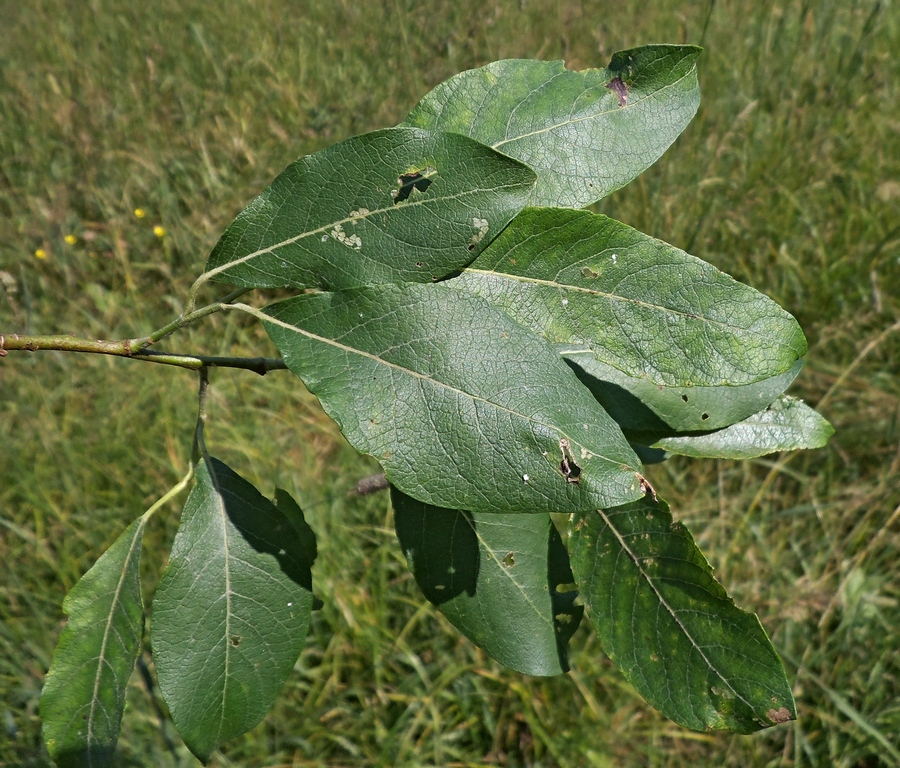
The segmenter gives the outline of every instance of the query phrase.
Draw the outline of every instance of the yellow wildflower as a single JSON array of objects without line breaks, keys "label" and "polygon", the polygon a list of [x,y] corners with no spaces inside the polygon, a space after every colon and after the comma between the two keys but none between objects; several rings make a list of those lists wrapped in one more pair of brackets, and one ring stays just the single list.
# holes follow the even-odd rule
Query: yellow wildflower
[{"label": "yellow wildflower", "polygon": [[34,256],[39,259],[46,259],[47,257],[47,253],[44,249],[40,248],[34,252]]},{"label": "yellow wildflower", "polygon": [[153,232],[156,237],[161,238],[165,237],[166,233],[165,228],[160,225],[156,225],[153,229]]},{"label": "yellow wildflower", "polygon": [[77,237],[72,234],[67,234],[64,238],[65,242],[70,245],[75,245],[77,242]]},{"label": "yellow wildflower", "polygon": [[134,216],[139,219],[141,219],[145,217],[146,213],[144,209],[139,207],[135,209],[134,210]]}]

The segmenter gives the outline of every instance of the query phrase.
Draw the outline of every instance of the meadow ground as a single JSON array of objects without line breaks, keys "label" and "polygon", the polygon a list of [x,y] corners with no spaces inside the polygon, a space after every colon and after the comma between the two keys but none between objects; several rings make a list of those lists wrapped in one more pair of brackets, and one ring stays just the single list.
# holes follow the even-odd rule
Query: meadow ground
[{"label": "meadow ground", "polygon": [[[315,589],[325,603],[285,692],[262,725],[213,756],[216,766],[841,766],[859,768],[900,765],[900,586],[898,578],[900,479],[900,12],[892,0],[613,3],[594,0],[460,0],[436,4],[402,0],[165,2],[0,0],[0,332],[63,333],[111,339],[144,335],[174,317],[220,231],[291,160],[353,134],[397,123],[431,86],[462,69],[506,57],[564,58],[572,68],[605,65],[614,50],[651,42],[701,42],[702,105],[695,121],[657,165],[600,205],[600,210],[695,254],[773,297],[797,317],[811,342],[806,369],[791,390],[829,417],[837,432],[826,449],[747,462],[671,460],[652,470],[652,480],[690,528],[738,604],[758,613],[784,658],[798,701],[800,720],[750,736],[690,733],[667,722],[643,703],[610,665],[586,625],[574,637],[571,675],[535,680],[501,669],[455,632],[417,593],[397,545],[386,495],[352,496],[347,491],[376,467],[353,452],[292,374],[218,371],[213,378],[208,439],[215,452],[268,494],[277,484],[295,494],[320,540]],[[40,688],[62,623],[62,597],[115,536],[185,473],[194,419],[195,376],[172,368],[61,353],[11,353],[0,365],[0,766],[46,766],[37,711]],[[137,673],[132,679],[120,749],[122,766],[195,766]],[[169,348],[213,354],[274,354],[259,326],[229,314],[180,332]],[[175,506],[155,518],[144,544],[147,574],[157,573],[178,519]]]}]

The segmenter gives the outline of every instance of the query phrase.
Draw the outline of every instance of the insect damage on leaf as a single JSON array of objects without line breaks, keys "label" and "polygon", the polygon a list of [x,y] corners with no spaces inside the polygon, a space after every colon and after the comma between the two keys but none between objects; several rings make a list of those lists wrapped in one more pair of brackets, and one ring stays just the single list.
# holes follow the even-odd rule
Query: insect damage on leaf
[{"label": "insect damage on leaf", "polygon": [[468,250],[471,251],[475,250],[477,244],[483,240],[489,229],[489,224],[488,220],[476,217],[472,221],[473,225],[477,230],[475,234],[469,239]]},{"label": "insect damage on leaf", "polygon": [[409,199],[414,192],[424,192],[430,187],[433,182],[433,177],[437,174],[437,170],[432,166],[429,165],[419,170],[411,170],[401,174],[397,180],[398,188],[391,191],[391,195],[394,205]]},{"label": "insect damage on leaf", "polygon": [[791,712],[785,707],[780,707],[778,710],[772,709],[767,711],[766,715],[771,722],[777,724],[787,722],[793,719]]},{"label": "insect damage on leaf", "polygon": [[638,475],[641,489],[645,495],[651,495],[654,501],[658,501],[658,498],[654,488],[646,478],[641,475]]},{"label": "insect damage on leaf", "polygon": [[624,81],[620,77],[616,76],[604,87],[611,90],[616,94],[620,106],[623,107],[627,106],[629,92],[628,87]]},{"label": "insect damage on leaf", "polygon": [[562,453],[562,460],[560,465],[560,469],[565,478],[568,483],[576,484],[580,482],[582,469],[576,463],[572,454],[569,441],[564,438],[559,441],[560,448]]}]

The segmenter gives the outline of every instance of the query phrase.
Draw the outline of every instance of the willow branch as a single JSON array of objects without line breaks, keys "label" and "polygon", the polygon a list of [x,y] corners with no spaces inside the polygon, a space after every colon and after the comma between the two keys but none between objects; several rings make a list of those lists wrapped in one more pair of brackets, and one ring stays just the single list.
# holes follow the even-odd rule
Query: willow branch
[{"label": "willow branch", "polygon": [[103,354],[197,370],[209,367],[224,367],[250,370],[262,376],[272,370],[283,370],[287,367],[282,359],[258,357],[249,358],[182,354],[146,349],[147,339],[101,340],[85,339],[67,335],[49,336],[0,335],[0,357],[6,356],[9,351],[59,351]]}]

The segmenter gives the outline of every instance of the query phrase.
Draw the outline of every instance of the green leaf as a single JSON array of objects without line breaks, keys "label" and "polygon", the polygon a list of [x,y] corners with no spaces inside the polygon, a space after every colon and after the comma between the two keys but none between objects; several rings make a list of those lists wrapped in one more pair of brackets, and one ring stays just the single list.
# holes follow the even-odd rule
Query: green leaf
[{"label": "green leaf", "polygon": [[729,730],[746,734],[796,717],[795,705],[783,666],[756,616],[737,608],[721,586],[684,525],[673,521],[666,504],[648,498],[614,509],[576,514],[569,541],[572,567],[590,619],[608,656],[647,701],[675,722],[695,730]]},{"label": "green leaf", "polygon": [[550,345],[483,300],[441,284],[407,284],[297,297],[268,307],[267,329],[290,369],[300,376],[356,449],[381,461],[389,481],[414,498],[436,506],[480,512],[543,512],[610,506],[640,497],[639,461],[616,425],[579,382]]},{"label": "green leaf", "polygon": [[317,287],[329,290],[392,282],[431,282],[467,265],[523,207],[535,184],[535,174],[523,165],[463,136],[412,129],[386,129],[354,137],[294,162],[228,226],[206,264],[206,277],[246,287]]},{"label": "green leaf", "polygon": [[139,577],[141,543],[146,520],[143,516],[133,522],[70,591],[63,603],[63,610],[70,618],[62,633],[44,684],[40,705],[44,738],[50,755],[60,768],[112,765],[124,707],[126,686],[139,652],[144,619]]},{"label": "green leaf", "polygon": [[798,399],[785,395],[777,399],[765,409],[742,421],[719,431],[696,435],[681,435],[664,438],[653,443],[652,447],[664,450],[671,453],[701,458],[748,459],[779,451],[821,448],[834,433],[833,427],[821,415]]},{"label": "green leaf", "polygon": [[549,514],[517,515],[466,512],[425,505],[392,488],[397,535],[418,584],[428,600],[435,604],[456,628],[498,662],[525,675],[548,676],[568,671],[568,642],[581,620],[583,608],[575,605],[576,592],[566,550]]},{"label": "green leaf", "polygon": [[590,350],[573,350],[571,346],[559,345],[560,350],[579,378],[629,437],[639,441],[651,440],[680,433],[723,428],[745,419],[771,403],[790,386],[803,367],[803,360],[798,360],[785,372],[757,382],[740,386],[668,386],[656,384],[644,378],[628,376],[612,366],[599,362]]},{"label": "green leaf", "polygon": [[697,258],[608,217],[587,212],[550,208],[528,208],[453,282],[501,307],[514,319],[557,343],[590,350],[597,359],[631,376],[666,386],[737,386],[753,383],[787,371],[807,350],[806,340],[795,319],[769,298]]},{"label": "green leaf", "polygon": [[218,460],[198,465],[195,486],[187,500],[168,564],[154,598],[151,628],[154,659],[161,689],[175,724],[189,749],[203,762],[221,742],[245,732],[260,722],[276,698],[301,651],[309,626],[312,601],[309,544],[299,537],[289,519],[251,485]]},{"label": "green leaf", "polygon": [[488,299],[519,323],[546,337],[587,376],[599,381],[595,394],[624,429],[674,428],[679,430],[720,428],[759,411],[786,388],[799,370],[798,360],[807,352],[806,340],[796,320],[769,298],[693,256],[603,215],[562,209],[530,208],[524,210],[452,284]]},{"label": "green leaf", "polygon": [[406,125],[435,130],[444,130],[469,136],[527,164],[538,173],[538,183],[530,202],[534,205],[585,207],[630,182],[659,158],[694,117],[700,98],[695,64],[701,49],[694,46],[653,45],[615,53],[606,69],[566,70],[562,61],[503,60],[461,73],[439,85],[423,98],[406,119]]}]

